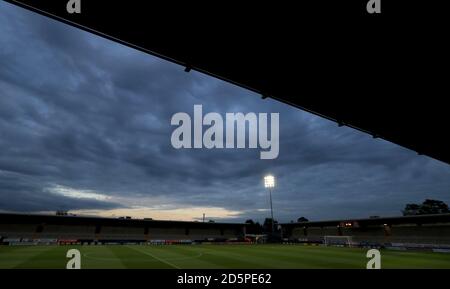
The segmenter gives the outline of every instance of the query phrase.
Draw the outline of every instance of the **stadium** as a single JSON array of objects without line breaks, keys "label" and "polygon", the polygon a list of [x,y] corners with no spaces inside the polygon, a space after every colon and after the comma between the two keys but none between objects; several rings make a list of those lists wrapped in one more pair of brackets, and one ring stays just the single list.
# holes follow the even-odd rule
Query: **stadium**
[{"label": "stadium", "polygon": [[69,249],[76,248],[80,251],[82,268],[165,268],[169,269],[248,268],[346,268],[364,269],[367,262],[366,253],[369,248],[376,248],[381,250],[383,268],[450,268],[450,214],[442,215],[428,215],[392,218],[374,218],[355,220],[341,220],[279,224],[278,229],[281,239],[277,242],[268,242],[267,235],[246,234],[247,224],[230,223],[188,222],[101,218],[68,216],[0,214],[0,268],[65,268],[67,261],[64,257]]}]

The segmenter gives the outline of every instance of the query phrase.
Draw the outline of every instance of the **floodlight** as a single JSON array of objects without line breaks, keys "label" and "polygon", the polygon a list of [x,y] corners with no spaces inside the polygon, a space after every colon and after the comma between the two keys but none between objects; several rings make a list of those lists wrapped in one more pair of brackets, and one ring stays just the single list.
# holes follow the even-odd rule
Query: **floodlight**
[{"label": "floodlight", "polygon": [[273,188],[275,185],[275,180],[274,176],[270,175],[268,175],[264,177],[264,184],[266,188]]},{"label": "floodlight", "polygon": [[270,175],[268,175],[264,177],[264,182],[265,188],[267,188],[269,189],[270,205],[272,225],[272,235],[274,232],[274,219],[273,214],[272,195],[272,188],[274,188],[275,184],[275,180],[274,176]]}]

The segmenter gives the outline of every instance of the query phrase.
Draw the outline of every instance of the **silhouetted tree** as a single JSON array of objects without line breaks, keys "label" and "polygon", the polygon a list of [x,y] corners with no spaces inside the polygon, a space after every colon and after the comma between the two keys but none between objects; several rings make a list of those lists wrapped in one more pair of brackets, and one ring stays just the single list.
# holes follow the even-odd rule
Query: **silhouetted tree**
[{"label": "silhouetted tree", "polygon": [[402,212],[404,216],[414,215],[418,215],[421,207],[421,205],[415,204],[407,204]]},{"label": "silhouetted tree", "polygon": [[404,216],[416,215],[435,214],[441,214],[450,213],[450,210],[447,204],[442,201],[438,200],[427,199],[421,204],[407,204],[402,212]]},{"label": "silhouetted tree", "polygon": [[[266,218],[263,224],[263,232],[268,233],[272,231],[272,219],[270,218]],[[278,224],[277,220],[274,220],[274,227],[273,225],[274,231],[276,231],[278,230]]]},{"label": "silhouetted tree", "polygon": [[256,223],[251,219],[249,219],[245,221],[245,224],[253,225]]},{"label": "silhouetted tree", "polygon": [[306,222],[310,221],[306,218],[302,216],[303,217],[298,218],[297,221],[298,222]]},{"label": "silhouetted tree", "polygon": [[256,222],[256,223],[251,219],[245,221],[246,227],[246,233],[249,234],[262,234],[262,227],[259,222]]}]

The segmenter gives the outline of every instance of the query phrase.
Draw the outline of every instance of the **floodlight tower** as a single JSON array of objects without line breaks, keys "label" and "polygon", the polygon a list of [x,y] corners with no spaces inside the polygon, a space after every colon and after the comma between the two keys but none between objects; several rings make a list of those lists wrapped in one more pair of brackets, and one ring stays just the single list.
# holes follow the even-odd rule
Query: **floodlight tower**
[{"label": "floodlight tower", "polygon": [[271,225],[272,235],[274,232],[274,224],[273,209],[272,200],[272,196],[271,192],[275,185],[275,180],[274,176],[270,175],[268,175],[264,177],[264,183],[265,187],[269,189],[270,204],[271,214],[271,219],[272,219],[271,224],[272,226]]}]

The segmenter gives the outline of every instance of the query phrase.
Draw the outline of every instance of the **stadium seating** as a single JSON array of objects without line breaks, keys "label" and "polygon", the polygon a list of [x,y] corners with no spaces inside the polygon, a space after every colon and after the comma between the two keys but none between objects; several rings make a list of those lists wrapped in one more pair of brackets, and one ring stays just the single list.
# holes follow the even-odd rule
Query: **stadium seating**
[{"label": "stadium seating", "polygon": [[419,226],[415,225],[409,226],[395,226],[391,228],[392,233],[388,239],[390,242],[405,243],[432,244],[450,244],[450,227],[443,225],[423,225]]},{"label": "stadium seating", "polygon": [[142,227],[115,226],[102,226],[99,234],[95,234],[97,239],[108,240],[145,240],[144,232],[144,228]]},{"label": "stadium seating", "polygon": [[308,242],[323,242],[325,236],[351,236],[353,243],[360,244],[373,244],[386,245],[390,247],[399,247],[399,244],[407,247],[422,248],[423,246],[430,247],[435,247],[437,244],[440,247],[450,246],[450,226],[447,224],[426,224],[422,225],[412,224],[401,224],[392,226],[382,225],[378,225],[363,227],[309,227],[305,229],[299,226],[293,229],[290,236],[291,239],[304,240]]},{"label": "stadium seating", "polygon": [[38,225],[30,224],[0,224],[0,236],[2,236],[6,238],[34,238],[37,233],[36,234],[37,226]]},{"label": "stadium seating", "polygon": [[306,229],[306,239],[311,242],[315,242],[322,241],[324,236],[336,236],[338,235],[338,231],[336,227],[311,227]]},{"label": "stadium seating", "polygon": [[292,236],[290,237],[297,238],[305,238],[306,236],[306,229],[305,229],[302,227],[297,227],[292,230]]},{"label": "stadium seating", "polygon": [[210,238],[222,238],[224,237],[221,233],[219,229],[193,229],[189,230],[189,238],[195,240],[202,240]]},{"label": "stadium seating", "polygon": [[[119,244],[126,243],[136,243],[169,244],[190,243],[194,241],[217,241],[236,240],[243,235],[243,226],[238,224],[207,224],[195,222],[182,222],[114,219],[90,218],[84,218],[61,216],[8,215],[0,213],[0,244],[30,244],[82,244],[115,243]],[[16,218],[19,222],[13,222]]]},{"label": "stadium seating", "polygon": [[72,225],[74,226],[52,225],[44,225],[42,232],[38,234],[38,237],[43,238],[69,239],[93,239],[94,235],[95,227],[93,226],[80,226]]},{"label": "stadium seating", "polygon": [[148,228],[148,232],[147,239],[150,240],[159,240],[163,239],[176,240],[190,239],[188,235],[186,235],[186,230],[183,228],[172,228],[168,227],[170,228]]},{"label": "stadium seating", "polygon": [[383,226],[373,226],[375,227],[361,228],[342,228],[341,231],[342,231],[342,235],[348,236],[352,236],[353,243],[354,242],[373,242],[382,243],[388,241],[385,235],[385,231]]},{"label": "stadium seating", "polygon": [[[101,243],[147,243],[158,244],[189,243],[193,241],[208,241],[221,242],[233,240],[242,240],[244,236],[244,224],[222,224],[190,222],[140,220],[133,220],[55,216],[13,215],[0,214],[0,243],[5,244],[21,243],[26,244],[67,244],[80,243],[84,244]],[[343,222],[329,222],[303,224],[288,224],[283,226],[283,238],[288,241],[319,244],[324,242],[325,236],[329,240],[351,237],[352,242],[361,246],[374,246],[397,247],[401,246],[413,248],[450,248],[450,222],[413,223],[410,218],[397,219],[393,226],[385,223],[378,219],[372,220],[364,225],[354,222],[355,225]],[[422,217],[423,221],[428,219]]]}]

